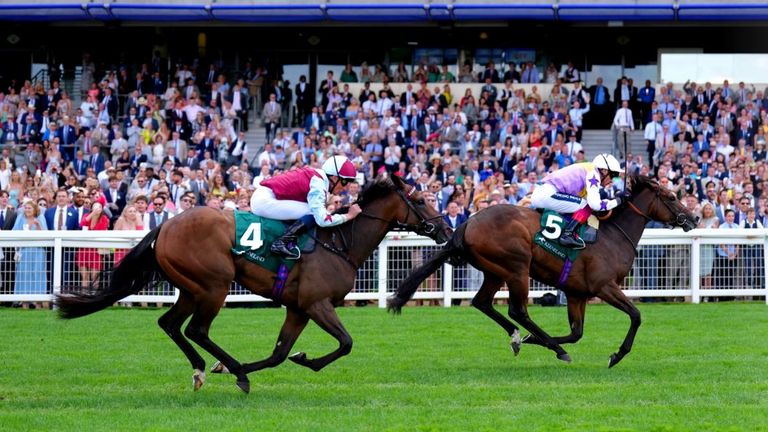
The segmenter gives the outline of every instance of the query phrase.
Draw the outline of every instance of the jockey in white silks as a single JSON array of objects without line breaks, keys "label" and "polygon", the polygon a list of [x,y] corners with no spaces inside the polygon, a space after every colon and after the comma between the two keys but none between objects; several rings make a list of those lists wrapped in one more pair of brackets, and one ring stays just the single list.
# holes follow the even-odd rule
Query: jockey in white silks
[{"label": "jockey in white silks", "polygon": [[590,163],[573,164],[548,174],[534,190],[531,199],[531,207],[548,209],[561,213],[573,213],[572,217],[559,239],[561,245],[582,250],[585,246],[584,240],[580,238],[576,232],[577,227],[588,219],[592,211],[608,211],[618,206],[626,199],[623,192],[617,193],[614,199],[603,199],[600,194],[601,188],[610,186],[613,177],[617,176],[621,170],[620,164],[615,157],[609,154],[600,154]]},{"label": "jockey in white silks", "polygon": [[261,182],[251,198],[251,208],[253,213],[259,216],[280,220],[296,220],[281,237],[273,242],[271,251],[295,260],[300,256],[295,247],[288,249],[289,242],[295,245],[298,234],[315,225],[329,227],[341,224],[355,218],[362,210],[354,203],[346,214],[329,214],[326,207],[328,194],[339,194],[348,183],[355,181],[357,172],[353,164],[344,156],[334,156],[325,161],[321,169],[306,167],[289,171]]}]

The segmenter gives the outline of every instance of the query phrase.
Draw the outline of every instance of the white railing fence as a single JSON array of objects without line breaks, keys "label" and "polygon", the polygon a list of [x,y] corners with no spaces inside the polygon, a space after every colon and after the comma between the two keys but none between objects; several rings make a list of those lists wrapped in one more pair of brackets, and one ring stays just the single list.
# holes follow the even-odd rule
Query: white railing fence
[{"label": "white railing fence", "polygon": [[[645,230],[633,268],[625,280],[623,289],[628,296],[635,298],[679,298],[696,303],[714,297],[762,297],[768,302],[768,230],[696,230],[686,233],[679,230],[655,230]],[[139,242],[145,233],[124,231],[72,232],[38,231],[1,231],[0,236],[0,302],[43,302],[52,300],[53,295],[69,288],[81,286],[99,270],[112,268],[128,250]],[[355,287],[345,299],[352,301],[372,301],[384,308],[388,296],[416,265],[420,265],[437,247],[432,240],[408,233],[390,233],[359,270]],[[468,265],[454,267],[446,264],[424,282],[413,299],[451,306],[453,302],[472,298],[482,281],[482,273]],[[177,291],[167,283],[160,282],[127,299],[123,302],[170,303],[176,301]],[[234,283],[227,302],[252,302],[269,301]],[[547,293],[555,292],[554,288],[531,281],[530,298],[538,298]],[[497,298],[508,298],[508,292],[501,290]],[[718,251],[731,251],[732,256],[725,256]]]}]

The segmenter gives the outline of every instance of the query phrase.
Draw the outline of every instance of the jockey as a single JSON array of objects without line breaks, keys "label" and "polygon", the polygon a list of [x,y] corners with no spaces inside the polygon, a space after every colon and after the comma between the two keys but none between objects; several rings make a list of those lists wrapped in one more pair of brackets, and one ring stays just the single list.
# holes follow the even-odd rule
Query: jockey
[{"label": "jockey", "polygon": [[287,247],[288,243],[296,242],[298,234],[316,224],[322,227],[329,227],[341,224],[355,218],[362,211],[357,204],[353,204],[345,215],[339,214],[331,215],[326,210],[327,194],[339,194],[348,183],[356,180],[356,169],[346,156],[334,156],[325,161],[321,169],[306,167],[284,173],[261,182],[251,198],[251,208],[253,213],[259,216],[280,220],[296,220],[283,235],[274,241],[271,248],[272,252],[283,255],[291,259],[298,259],[300,253]]},{"label": "jockey", "polygon": [[553,172],[546,176],[534,191],[531,198],[531,206],[535,208],[541,208],[553,210],[562,213],[574,213],[559,239],[560,245],[579,249],[585,248],[585,241],[577,235],[576,230],[579,224],[586,222],[592,211],[608,211],[618,206],[626,199],[623,192],[617,193],[614,199],[602,199],[600,193],[601,187],[609,187],[613,177],[617,176],[621,170],[620,164],[615,157],[609,154],[600,154],[590,163],[573,164]]}]

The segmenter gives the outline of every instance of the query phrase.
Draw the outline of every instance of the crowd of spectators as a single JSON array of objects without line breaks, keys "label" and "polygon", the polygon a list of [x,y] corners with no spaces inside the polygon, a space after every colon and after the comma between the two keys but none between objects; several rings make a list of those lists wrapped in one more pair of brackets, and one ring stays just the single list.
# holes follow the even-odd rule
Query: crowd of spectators
[{"label": "crowd of spectators", "polygon": [[[526,203],[526,198],[547,173],[584,160],[583,125],[614,129],[629,151],[621,157],[630,172],[653,176],[675,193],[697,214],[712,210],[717,220],[702,218],[709,228],[726,223],[728,211],[733,210],[734,224],[758,227],[768,222],[764,192],[768,184],[766,153],[768,94],[741,83],[668,85],[657,91],[649,81],[639,90],[629,78],[621,78],[612,92],[600,79],[588,89],[581,86],[581,74],[570,62],[559,71],[553,64],[540,73],[534,63],[505,65],[503,73],[491,62],[479,74],[465,64],[456,77],[445,67],[422,64],[410,72],[402,65],[392,68],[362,66],[360,76],[349,64],[338,81],[330,70],[315,88],[303,76],[294,87],[249,64],[243,71],[229,75],[216,65],[182,64],[173,71],[161,73],[154,59],[131,70],[127,67],[98,72],[88,57],[84,58],[81,103],[76,104],[55,79],[47,90],[42,83],[11,86],[0,94],[2,124],[0,171],[1,206],[32,218],[42,214],[42,229],[150,229],[193,206],[248,210],[250,195],[263,179],[303,165],[318,166],[333,154],[345,154],[354,162],[363,183],[383,172],[400,176],[427,194],[427,201],[455,221],[458,214],[468,217],[490,205]],[[249,112],[254,110],[266,132],[267,143],[256,155],[249,155],[244,132],[255,125]],[[452,94],[453,82],[482,82],[480,93]],[[329,206],[345,205],[355,199],[360,187],[354,186],[341,196],[330,199]],[[527,92],[516,83],[553,83],[550,94],[541,95],[535,85]],[[642,128],[646,141],[640,149],[624,131]],[[408,82],[405,92],[396,95],[389,87],[389,82]],[[357,95],[349,91],[350,82],[366,83]],[[0,223],[5,230],[15,227],[2,211]],[[82,271],[84,281],[93,275]],[[624,180],[616,178],[617,190]]]}]

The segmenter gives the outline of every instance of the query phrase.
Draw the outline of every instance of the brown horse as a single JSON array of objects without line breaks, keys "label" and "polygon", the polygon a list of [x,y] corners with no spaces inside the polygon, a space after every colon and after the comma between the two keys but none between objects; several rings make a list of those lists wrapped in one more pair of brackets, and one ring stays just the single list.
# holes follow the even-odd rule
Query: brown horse
[{"label": "brown horse", "polygon": [[[556,286],[564,263],[534,243],[534,235],[540,228],[540,213],[530,209],[516,206],[494,206],[479,212],[456,231],[450,242],[402,282],[395,294],[388,301],[388,309],[398,313],[419,287],[420,283],[449,259],[453,262],[467,262],[483,272],[485,279],[472,301],[472,305],[487,315],[502,327],[512,338],[512,348],[517,355],[521,342],[542,345],[554,351],[559,359],[570,362],[570,357],[559,344],[576,342],[582,337],[585,309],[588,299],[597,297],[628,314],[631,321],[629,330],[617,353],[610,355],[609,368],[615,365],[630,351],[641,320],[639,311],[620,289],[620,285],[630,270],[636,255],[636,249],[647,221],[654,220],[681,227],[686,231],[696,228],[697,220],[674,195],[649,177],[633,176],[630,181],[633,196],[625,206],[615,209],[607,220],[602,222],[598,241],[583,251],[573,263],[572,269],[562,289],[568,298],[568,312],[571,334],[561,337],[551,337],[532,321],[527,310],[529,276],[551,286]],[[509,291],[508,316],[531,333],[522,341],[517,326],[493,308],[493,298],[506,281]]]},{"label": "brown horse", "polygon": [[[365,189],[357,201],[363,212],[350,223],[327,229],[319,229],[317,251],[303,256],[288,275],[282,296],[277,300],[286,307],[286,317],[273,352],[268,358],[252,363],[241,364],[213,342],[208,335],[210,325],[223,305],[234,279],[255,294],[271,297],[275,274],[230,253],[235,241],[234,216],[208,208],[196,208],[171,219],[149,233],[115,268],[105,290],[96,290],[101,281],[94,282],[89,293],[61,294],[57,299],[60,316],[69,319],[97,312],[132,294],[136,294],[159,277],[178,287],[180,292],[178,300],[158,321],[160,326],[185,354],[194,369],[193,381],[195,391],[205,382],[205,362],[192,345],[190,339],[214,356],[222,364],[213,372],[230,372],[236,376],[238,386],[247,393],[251,388],[246,374],[281,364],[310,319],[335,338],[339,344],[339,348],[321,357],[310,359],[302,352],[289,357],[293,362],[317,371],[351,351],[352,340],[340,321],[335,309],[353,288],[358,267],[366,260],[388,232],[395,228],[407,229],[444,243],[450,237],[450,230],[436,211],[426,204],[420,192],[397,177],[377,179]],[[180,327],[191,316],[183,335]],[[110,276],[102,273],[101,278],[106,279]]]}]

